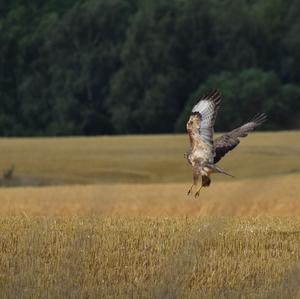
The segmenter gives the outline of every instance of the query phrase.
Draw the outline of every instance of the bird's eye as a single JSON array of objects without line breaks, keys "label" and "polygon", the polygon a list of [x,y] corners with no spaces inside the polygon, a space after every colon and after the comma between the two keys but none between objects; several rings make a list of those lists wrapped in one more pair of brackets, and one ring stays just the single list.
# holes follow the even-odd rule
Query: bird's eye
[{"label": "bird's eye", "polygon": [[193,123],[193,121],[190,121],[191,126]]}]

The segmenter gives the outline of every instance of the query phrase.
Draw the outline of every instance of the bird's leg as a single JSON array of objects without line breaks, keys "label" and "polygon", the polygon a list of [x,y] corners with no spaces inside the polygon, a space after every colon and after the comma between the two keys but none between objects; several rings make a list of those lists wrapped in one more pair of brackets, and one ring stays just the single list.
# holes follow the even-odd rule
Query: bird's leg
[{"label": "bird's leg", "polygon": [[192,192],[192,190],[194,186],[194,185],[193,183],[188,191],[187,195],[190,195]]},{"label": "bird's leg", "polygon": [[202,188],[203,187],[201,183],[201,185],[197,191],[196,190],[195,197],[199,197],[200,191]]},{"label": "bird's leg", "polygon": [[203,187],[209,187],[211,182],[211,180],[209,176],[210,175],[202,175],[202,182],[200,187],[195,194],[195,197],[199,196],[200,192],[200,191],[202,188]]},{"label": "bird's leg", "polygon": [[205,181],[204,180],[204,176],[201,176],[201,180],[202,178],[201,183],[201,184],[199,188],[198,189],[195,194],[195,198],[198,197],[199,197],[200,191],[202,188],[203,187],[207,186],[206,185]]},{"label": "bird's leg", "polygon": [[188,191],[187,195],[190,195],[192,192],[193,187],[197,185],[198,183],[199,173],[195,170],[197,169],[193,168],[193,183]]}]

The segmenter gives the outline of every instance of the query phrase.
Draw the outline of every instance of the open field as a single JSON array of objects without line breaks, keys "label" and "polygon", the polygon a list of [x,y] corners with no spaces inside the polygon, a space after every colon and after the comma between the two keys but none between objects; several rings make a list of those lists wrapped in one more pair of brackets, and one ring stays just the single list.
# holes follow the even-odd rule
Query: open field
[{"label": "open field", "polygon": [[251,218],[247,219],[211,218],[163,218],[157,219],[135,218],[101,218],[97,217],[79,218],[39,218],[11,217],[0,219],[0,298],[7,298],[196,298],[299,298],[300,272],[299,260],[300,254],[300,218]]},{"label": "open field", "polygon": [[214,175],[211,188],[203,189],[198,200],[185,196],[191,182],[191,169],[182,156],[188,145],[187,136],[145,136],[76,138],[16,139],[0,139],[0,169],[5,170],[12,162],[16,168],[14,176],[23,178],[23,182],[31,182],[29,178],[42,178],[51,185],[58,184],[59,186],[0,188],[1,209],[0,215],[18,215],[22,214],[40,216],[104,215],[145,216],[170,216],[174,215],[185,216],[191,215],[196,216],[245,216],[268,215],[279,216],[300,215],[300,132],[283,132],[279,133],[262,133],[252,134],[243,140],[236,150],[228,154],[220,164],[225,169],[237,177],[233,179],[220,175]]},{"label": "open field", "polygon": [[254,133],[242,142],[238,148],[224,159],[219,165],[237,177],[214,176],[211,187],[202,191],[198,199],[185,195],[191,182],[191,170],[183,158],[183,153],[188,145],[187,136],[147,136],[74,138],[18,139],[0,139],[0,172],[15,164],[15,171],[6,184],[21,186],[0,188],[0,298],[271,298],[300,298],[300,132]]},{"label": "open field", "polygon": [[288,175],[266,178],[222,181],[214,183],[210,188],[202,190],[198,199],[185,195],[190,183],[142,184],[135,184],[79,185],[63,186],[4,188],[0,189],[1,206],[0,215],[57,216],[89,216],[93,215],[112,216],[220,216],[257,216],[261,215],[278,216],[295,216],[300,215],[300,175]]},{"label": "open field", "polygon": [[[191,169],[182,156],[189,146],[187,135],[162,135],[160,136],[93,137],[57,138],[0,139],[0,172],[10,167],[11,163],[15,165],[15,175],[25,178],[33,178],[45,180],[45,183],[59,184],[122,183],[191,182]],[[236,180],[250,178],[300,173],[300,132],[281,132],[279,133],[256,133],[244,138],[238,148],[228,155],[220,162],[220,166],[236,176]],[[222,180],[229,181],[225,176],[215,176],[214,181]]]}]

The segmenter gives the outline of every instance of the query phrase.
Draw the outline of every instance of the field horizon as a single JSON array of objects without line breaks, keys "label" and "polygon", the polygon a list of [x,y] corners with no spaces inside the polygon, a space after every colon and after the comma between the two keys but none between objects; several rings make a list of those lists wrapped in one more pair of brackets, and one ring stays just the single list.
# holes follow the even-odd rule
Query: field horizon
[{"label": "field horizon", "polygon": [[235,175],[233,179],[223,175],[213,175],[211,187],[202,189],[198,199],[185,195],[191,183],[192,170],[182,155],[189,146],[187,135],[161,135],[139,136],[47,138],[26,138],[0,139],[0,171],[9,168],[12,163],[15,168],[12,177],[5,183],[12,186],[8,188],[0,188],[0,196],[2,204],[0,215],[19,215],[23,213],[38,216],[64,216],[97,214],[102,215],[147,216],[190,216],[223,216],[254,216],[263,214],[277,216],[297,215],[300,211],[299,197],[300,189],[298,182],[300,178],[300,132],[257,133],[250,134],[247,138],[242,138],[240,145],[218,164],[227,171]]},{"label": "field horizon", "polygon": [[[19,179],[20,185],[52,185],[114,183],[154,183],[177,182],[191,182],[191,169],[183,156],[189,145],[188,135],[184,134],[175,135],[152,135],[81,137],[16,138],[0,138],[0,173],[8,169],[14,164],[14,176]],[[223,168],[234,175],[236,180],[250,178],[300,173],[300,162],[298,158],[300,151],[300,144],[299,140],[300,132],[296,131],[285,131],[281,132],[255,132],[245,138],[241,138],[241,143],[237,148],[225,156],[218,164]],[[224,175],[214,176],[214,181],[229,180]]]}]

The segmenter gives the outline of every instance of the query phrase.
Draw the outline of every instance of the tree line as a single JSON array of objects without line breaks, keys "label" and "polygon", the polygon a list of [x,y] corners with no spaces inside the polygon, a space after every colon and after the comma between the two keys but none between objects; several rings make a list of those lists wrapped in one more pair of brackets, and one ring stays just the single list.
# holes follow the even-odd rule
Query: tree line
[{"label": "tree line", "polygon": [[218,88],[224,96],[216,126],[217,130],[225,131],[247,120],[257,112],[266,112],[270,118],[264,129],[291,129],[300,127],[300,2],[296,0],[158,0],[154,1],[140,0],[2,0],[0,7],[0,136],[79,135],[181,132],[185,130],[185,123],[191,108],[199,96],[211,89]]}]

